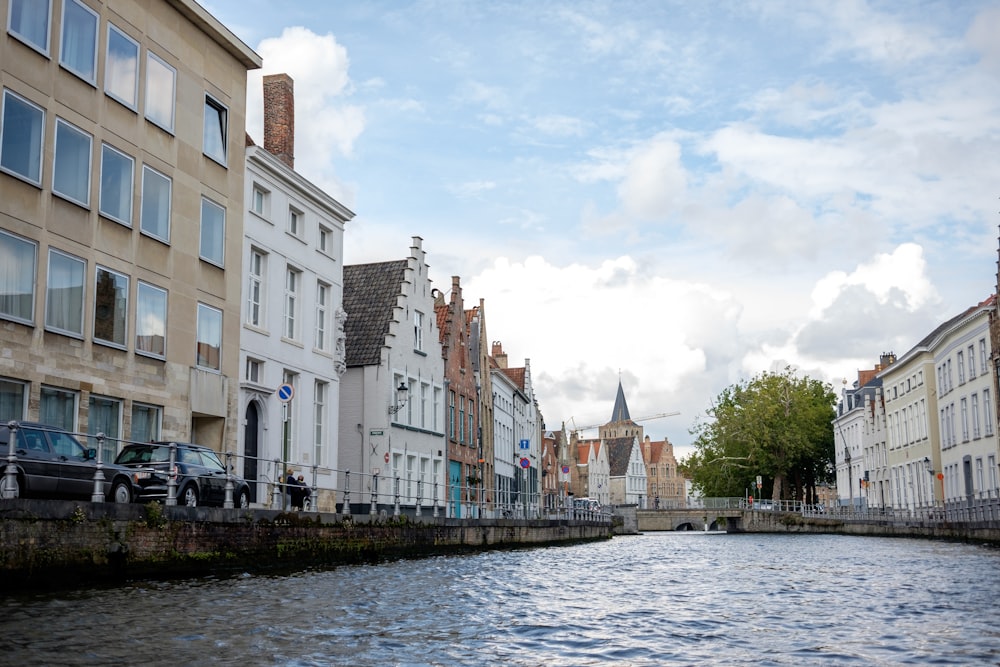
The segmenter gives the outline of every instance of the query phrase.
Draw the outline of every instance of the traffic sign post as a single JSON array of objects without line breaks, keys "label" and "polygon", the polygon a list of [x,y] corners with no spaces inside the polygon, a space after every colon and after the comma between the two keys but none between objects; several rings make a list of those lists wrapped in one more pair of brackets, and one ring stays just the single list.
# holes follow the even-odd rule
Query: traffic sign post
[{"label": "traffic sign post", "polygon": [[[282,403],[282,418],[283,422],[282,427],[283,440],[282,445],[282,469],[280,473],[280,478],[276,482],[282,490],[282,496],[284,496],[284,485],[286,472],[288,468],[288,461],[290,457],[290,443],[289,420],[288,414],[290,403],[294,395],[294,386],[289,383],[282,383],[277,389],[275,393]],[[282,501],[282,509],[285,509],[284,498]]]}]

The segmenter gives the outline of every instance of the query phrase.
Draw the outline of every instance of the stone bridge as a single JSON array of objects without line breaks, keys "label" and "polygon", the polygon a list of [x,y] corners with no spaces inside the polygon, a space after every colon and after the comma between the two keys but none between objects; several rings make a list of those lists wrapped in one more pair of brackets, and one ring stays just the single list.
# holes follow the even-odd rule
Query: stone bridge
[{"label": "stone bridge", "polygon": [[642,532],[661,531],[704,531],[723,530],[729,532],[740,532],[743,521],[743,517],[745,510],[725,508],[686,508],[679,509],[637,510],[638,531]]}]

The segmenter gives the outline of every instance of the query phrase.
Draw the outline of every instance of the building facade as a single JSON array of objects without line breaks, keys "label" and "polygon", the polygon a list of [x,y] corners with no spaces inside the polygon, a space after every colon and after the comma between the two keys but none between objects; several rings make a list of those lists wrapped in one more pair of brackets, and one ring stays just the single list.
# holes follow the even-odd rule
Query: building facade
[{"label": "building facade", "polygon": [[[346,370],[345,312],[343,308],[343,240],[345,225],[355,214],[294,171],[293,81],[285,74],[264,76],[264,149],[252,144],[246,148],[244,267],[240,347],[239,438],[240,474],[251,483],[253,501],[273,505],[276,497],[266,495],[289,468],[319,489],[318,508],[325,511],[334,510],[334,472],[338,459],[340,377]],[[281,384],[293,387],[291,398],[284,402],[275,392]]]},{"label": "building facade", "polygon": [[121,441],[192,440],[224,452],[236,452],[237,428],[230,418],[236,411],[239,359],[242,211],[247,70],[260,67],[261,58],[194,1],[7,0],[0,2],[7,29],[0,37],[0,262],[0,326],[3,342],[0,357],[0,418],[37,420],[86,434],[106,434],[104,458],[113,458]]}]

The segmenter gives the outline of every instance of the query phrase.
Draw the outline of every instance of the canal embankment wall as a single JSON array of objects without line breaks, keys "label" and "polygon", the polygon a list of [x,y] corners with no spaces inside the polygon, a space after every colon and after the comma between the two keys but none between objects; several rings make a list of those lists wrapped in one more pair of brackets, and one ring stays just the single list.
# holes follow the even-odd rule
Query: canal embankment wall
[{"label": "canal embankment wall", "polygon": [[738,518],[732,532],[763,533],[790,533],[837,534],[888,537],[911,537],[989,543],[1000,545],[1000,521],[993,520],[952,522],[928,518],[903,519],[895,517],[882,520],[875,518],[856,519],[831,516],[805,516],[794,513],[759,511],[747,511]]},{"label": "canal embankment wall", "polygon": [[610,539],[613,530],[607,522],[576,520],[454,519],[429,516],[421,517],[292,512],[172,506],[15,499],[0,502],[0,577],[7,587],[53,586],[114,580],[192,575],[221,572],[287,570],[476,551],[576,543]]}]

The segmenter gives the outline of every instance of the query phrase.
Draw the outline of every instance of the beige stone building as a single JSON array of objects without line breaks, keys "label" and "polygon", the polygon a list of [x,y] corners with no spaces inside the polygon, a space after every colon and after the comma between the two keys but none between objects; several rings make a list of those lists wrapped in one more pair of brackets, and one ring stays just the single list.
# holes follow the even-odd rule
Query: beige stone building
[{"label": "beige stone building", "polygon": [[87,434],[106,433],[105,456],[114,455],[121,440],[175,439],[196,441],[225,452],[235,449],[239,351],[246,72],[261,65],[260,58],[193,0],[0,0],[6,30],[0,36],[0,411],[0,418],[40,421]]}]

